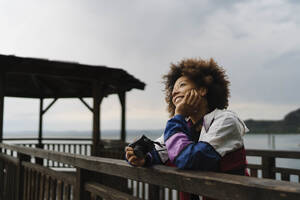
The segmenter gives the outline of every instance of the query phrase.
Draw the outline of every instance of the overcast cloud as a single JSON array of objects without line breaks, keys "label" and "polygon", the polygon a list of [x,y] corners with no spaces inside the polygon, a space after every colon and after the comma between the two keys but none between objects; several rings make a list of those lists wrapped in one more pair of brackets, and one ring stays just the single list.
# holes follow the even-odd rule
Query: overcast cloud
[{"label": "overcast cloud", "polygon": [[[225,68],[231,81],[231,90],[230,109],[234,110],[244,119],[281,119],[286,113],[299,107],[300,94],[297,89],[300,84],[299,74],[300,52],[300,1],[266,0],[225,1],[219,0],[200,0],[183,1],[177,0],[151,1],[135,0],[105,1],[94,0],[80,1],[74,0],[20,1],[8,1],[0,0],[0,54],[11,54],[28,57],[39,57],[60,60],[75,61],[87,64],[105,65],[124,69],[147,84],[145,91],[134,90],[127,94],[127,129],[163,129],[168,116],[166,112],[161,78],[168,70],[171,62],[176,62],[183,58],[195,57],[208,58],[212,57]],[[79,101],[75,100],[59,100],[45,116],[45,130],[90,130],[92,115]],[[36,130],[38,121],[38,101],[10,98],[5,99],[5,119],[4,130]],[[120,125],[120,105],[116,96],[112,96],[104,100],[101,113],[103,129],[114,129]]]}]

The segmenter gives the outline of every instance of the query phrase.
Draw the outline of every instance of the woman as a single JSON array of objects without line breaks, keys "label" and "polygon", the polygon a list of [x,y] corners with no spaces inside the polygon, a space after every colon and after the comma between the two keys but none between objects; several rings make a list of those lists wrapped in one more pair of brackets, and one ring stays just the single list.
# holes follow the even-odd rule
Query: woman
[{"label": "woman", "polygon": [[[208,60],[194,59],[185,59],[177,64],[172,64],[169,73],[164,76],[165,83],[166,99],[171,119],[167,123],[164,133],[157,141],[165,145],[165,151],[161,151],[159,145],[149,153],[145,159],[136,158],[131,147],[126,147],[126,157],[129,163],[135,166],[148,166],[154,164],[161,164],[174,165],[181,169],[205,170],[242,175],[246,175],[246,158],[243,139],[243,136],[248,130],[244,123],[234,112],[227,110],[229,94],[229,82],[224,70],[212,59]],[[188,199],[193,197],[183,197],[180,199]]]}]

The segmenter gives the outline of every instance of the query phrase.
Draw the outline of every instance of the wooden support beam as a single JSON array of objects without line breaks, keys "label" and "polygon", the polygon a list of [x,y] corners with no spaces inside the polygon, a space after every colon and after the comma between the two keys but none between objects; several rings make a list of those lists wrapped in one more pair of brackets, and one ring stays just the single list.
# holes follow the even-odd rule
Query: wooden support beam
[{"label": "wooden support beam", "polygon": [[121,141],[125,142],[126,140],[126,92],[124,91],[120,92],[118,94],[121,105],[121,131],[120,135]]},{"label": "wooden support beam", "polygon": [[113,188],[109,187],[105,185],[100,184],[96,182],[86,182],[84,186],[85,190],[90,192],[90,193],[100,197],[102,197],[108,200],[139,200],[140,198],[132,196],[132,195],[122,192]]},{"label": "wooden support beam", "polygon": [[86,181],[88,180],[90,175],[88,174],[91,174],[87,171],[89,170],[85,170],[81,168],[76,168],[76,181],[74,193],[75,200],[90,200],[90,196],[87,191],[86,192],[84,186]]},{"label": "wooden support beam", "polygon": [[[43,123],[43,105],[44,99],[42,98],[40,98],[39,114],[39,128],[38,143],[36,147],[39,148],[43,149],[42,139]],[[36,163],[40,165],[43,165],[43,159],[39,158],[36,158]]]},{"label": "wooden support beam", "polygon": [[52,102],[42,111],[42,114],[44,114],[50,109],[48,108],[52,108],[51,107],[58,99],[59,98],[54,98]]},{"label": "wooden support beam", "polygon": [[39,131],[38,142],[39,140],[38,144],[40,145],[42,142],[42,136],[43,120],[43,103],[44,101],[43,100],[45,99],[41,98],[40,99],[39,114]]},{"label": "wooden support beam", "polygon": [[4,104],[5,88],[5,72],[1,70],[0,73],[0,143],[2,142],[3,136],[3,124],[4,108]]},{"label": "wooden support beam", "polygon": [[275,166],[275,158],[273,157],[264,157],[266,156],[262,157],[262,177],[264,178],[268,178],[275,179],[275,174],[274,170]]},{"label": "wooden support beam", "polygon": [[100,143],[101,134],[100,129],[100,108],[101,102],[103,98],[103,94],[102,93],[103,87],[100,81],[95,81],[93,85],[93,137],[92,150],[91,155],[95,156],[98,155],[98,150]]},{"label": "wooden support beam", "polygon": [[23,197],[24,187],[26,183],[24,183],[25,176],[25,172],[23,164],[25,162],[30,162],[31,157],[25,154],[19,153],[17,153],[17,156],[19,160],[17,167],[17,176],[18,176],[16,192],[17,198],[15,199],[23,200]]},{"label": "wooden support beam", "polygon": [[92,113],[93,111],[93,107],[92,109],[89,105],[83,98],[79,97],[79,99]]}]

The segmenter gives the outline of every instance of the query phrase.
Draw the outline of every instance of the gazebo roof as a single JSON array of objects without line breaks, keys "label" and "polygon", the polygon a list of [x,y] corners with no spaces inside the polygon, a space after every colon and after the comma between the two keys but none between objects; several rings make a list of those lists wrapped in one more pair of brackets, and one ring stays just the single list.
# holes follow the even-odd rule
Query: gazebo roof
[{"label": "gazebo roof", "polygon": [[103,95],[106,96],[110,94],[129,91],[134,88],[143,90],[146,84],[121,69],[111,68],[104,66],[95,66],[82,64],[71,62],[58,61],[43,59],[18,57],[9,55],[0,55],[0,73],[5,73],[5,96],[16,97],[41,98],[66,98],[89,97],[93,97],[93,84],[96,82],[100,83]]}]

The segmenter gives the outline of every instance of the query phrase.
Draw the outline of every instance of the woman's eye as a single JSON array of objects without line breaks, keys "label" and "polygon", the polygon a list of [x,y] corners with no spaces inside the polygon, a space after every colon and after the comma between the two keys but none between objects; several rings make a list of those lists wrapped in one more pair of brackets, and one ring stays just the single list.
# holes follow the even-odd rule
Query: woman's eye
[{"label": "woman's eye", "polygon": [[180,86],[181,87],[185,86],[186,84],[185,83],[181,83]]}]

